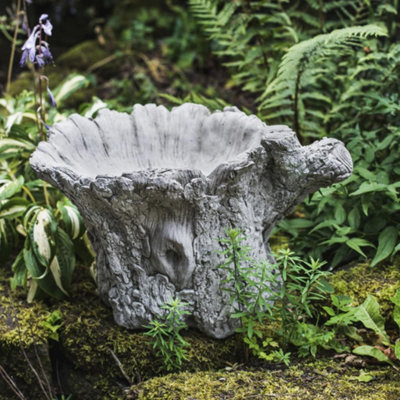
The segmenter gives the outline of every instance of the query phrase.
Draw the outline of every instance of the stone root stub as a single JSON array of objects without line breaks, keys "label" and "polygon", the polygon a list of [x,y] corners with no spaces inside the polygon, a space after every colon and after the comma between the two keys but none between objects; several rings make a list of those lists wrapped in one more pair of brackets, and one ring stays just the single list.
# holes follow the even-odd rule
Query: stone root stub
[{"label": "stone root stub", "polygon": [[164,312],[160,307],[172,297],[178,297],[190,304],[187,323],[216,338],[223,338],[234,332],[237,322],[230,317],[229,294],[220,288],[225,272],[217,267],[224,262],[218,238],[224,237],[224,229],[231,226],[244,229],[255,258],[271,258],[268,239],[273,227],[310,193],[348,177],[352,171],[351,156],[339,140],[325,138],[308,146],[301,146],[294,132],[285,126],[267,126],[254,116],[248,116],[234,107],[212,113],[204,106],[188,103],[168,111],[165,107],[152,104],[135,106],[131,115],[103,109],[95,119],[85,118],[75,114],[51,128],[48,142],[41,142],[31,158],[31,165],[40,177],[58,188],[70,198],[81,212],[96,254],[99,294],[111,306],[117,323],[128,328],[139,328]]}]

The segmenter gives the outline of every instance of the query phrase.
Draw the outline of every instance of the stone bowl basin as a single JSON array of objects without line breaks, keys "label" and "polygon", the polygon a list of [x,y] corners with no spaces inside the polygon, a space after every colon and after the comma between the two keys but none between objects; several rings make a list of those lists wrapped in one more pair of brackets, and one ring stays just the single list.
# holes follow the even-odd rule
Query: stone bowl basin
[{"label": "stone bowl basin", "polygon": [[308,146],[301,146],[294,132],[285,126],[267,126],[255,116],[248,116],[234,107],[212,113],[204,106],[188,103],[168,111],[165,107],[151,104],[134,106],[132,114],[104,110],[94,119],[73,115],[66,120],[53,126],[49,133],[49,141],[40,143],[31,158],[31,165],[40,177],[57,187],[76,204],[82,215],[96,254],[99,294],[112,308],[116,322],[128,328],[139,328],[163,312],[162,305],[172,297],[179,297],[189,303],[190,316],[186,317],[187,323],[214,337],[222,338],[234,332],[237,322],[230,317],[229,294],[221,289],[225,273],[217,267],[224,261],[220,253],[221,246],[216,239],[224,236],[224,229],[231,226],[244,229],[255,258],[271,258],[268,239],[274,226],[310,193],[348,177],[352,171],[352,159],[342,143],[334,139],[323,139]]},{"label": "stone bowl basin", "polygon": [[[208,175],[223,162],[234,160],[242,153],[259,145],[262,132],[262,123],[255,117],[247,117],[244,113],[228,112],[220,112],[212,114],[203,106],[187,104],[169,111],[164,106],[146,105],[147,106],[136,105],[131,115],[114,111],[103,110],[94,121],[75,114],[61,124],[56,124],[51,131],[51,140],[40,145],[42,164],[50,168],[65,167],[78,176],[93,178],[100,175],[114,176],[151,169],[163,169],[196,170]],[[42,159],[46,152],[46,160]],[[34,156],[33,162],[38,162]]]}]

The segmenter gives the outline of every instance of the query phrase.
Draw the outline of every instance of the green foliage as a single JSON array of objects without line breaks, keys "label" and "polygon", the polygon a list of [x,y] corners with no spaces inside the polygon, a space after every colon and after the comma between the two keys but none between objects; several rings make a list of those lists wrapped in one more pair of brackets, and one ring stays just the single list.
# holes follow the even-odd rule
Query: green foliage
[{"label": "green foliage", "polygon": [[[321,34],[293,45],[282,58],[276,77],[268,86],[260,98],[262,101],[259,107],[262,116],[268,121],[282,118],[292,118],[294,131],[300,136],[312,136],[321,137],[320,127],[323,123],[324,116],[307,107],[307,102],[330,102],[323,91],[311,92],[307,88],[312,88],[325,66],[327,58],[340,52],[346,55],[347,47],[353,47],[359,43],[358,39],[374,36],[387,36],[385,29],[375,25],[357,27],[348,27],[335,30],[327,34]],[[316,118],[321,118],[317,123]],[[306,115],[309,111],[311,116]]]},{"label": "green foliage", "polygon": [[225,256],[225,263],[219,266],[221,269],[226,271],[226,278],[221,282],[228,285],[222,288],[230,294],[230,301],[234,310],[232,317],[240,320],[240,326],[237,330],[250,340],[255,335],[260,338],[262,337],[261,331],[256,328],[256,323],[262,323],[268,315],[272,316],[272,308],[270,302],[270,298],[272,294],[271,284],[277,286],[269,262],[256,263],[247,254],[252,250],[243,244],[246,239],[240,230],[231,228],[225,230],[227,237],[220,239],[220,243],[227,247],[221,254]]},{"label": "green foliage", "polygon": [[[335,305],[337,309],[337,313],[330,307],[323,307],[331,318],[325,322],[325,326],[334,326],[336,336],[341,332],[361,344],[366,341],[356,333],[355,327],[350,325],[360,322],[364,327],[374,332],[375,336],[374,345],[363,344],[354,348],[353,353],[360,355],[373,357],[379,361],[388,363],[397,369],[396,360],[400,360],[400,317],[400,290],[397,290],[395,296],[390,299],[395,305],[393,316],[394,320],[398,326],[399,330],[396,341],[393,344],[389,335],[385,328],[385,318],[380,314],[379,304],[373,296],[368,295],[365,301],[360,305],[356,307],[350,307],[351,298],[346,297],[338,298],[332,295],[332,301]],[[344,327],[348,328],[345,331],[340,329]],[[394,355],[390,358],[390,352]]]},{"label": "green foliage", "polygon": [[231,228],[226,230],[227,237],[219,240],[226,248],[222,253],[227,260],[219,267],[227,272],[223,283],[229,284],[222,288],[230,294],[230,301],[234,310],[232,317],[240,319],[240,325],[237,331],[243,335],[244,341],[257,356],[266,360],[277,360],[276,356],[283,361],[288,359],[288,354],[274,350],[266,354],[267,347],[274,347],[275,343],[265,339],[261,347],[257,339],[263,339],[262,331],[257,327],[269,320],[277,320],[281,324],[279,333],[282,339],[282,351],[286,351],[289,343],[293,344],[298,347],[299,356],[306,356],[309,352],[315,357],[318,346],[329,347],[338,347],[334,342],[334,333],[325,330],[311,322],[318,321],[320,310],[318,303],[324,300],[332,288],[326,280],[329,273],[321,269],[324,264],[316,260],[304,261],[289,250],[280,250],[276,256],[276,263],[272,264],[268,262],[257,263],[249,255],[251,249],[243,244],[246,239],[240,230]]},{"label": "green foliage", "polygon": [[[307,73],[317,77],[303,88],[304,104],[299,108],[297,125],[298,133],[320,137],[324,135],[336,137],[342,140],[350,151],[355,165],[353,176],[343,183],[316,193],[306,201],[304,206],[305,220],[310,223],[304,229],[292,230],[296,250],[306,252],[315,257],[322,257],[330,260],[330,266],[334,267],[357,257],[365,258],[372,257],[371,267],[393,255],[398,251],[399,203],[397,192],[400,171],[396,154],[398,150],[399,134],[397,127],[399,123],[397,107],[394,100],[398,97],[398,84],[397,72],[400,64],[399,49],[398,45],[383,46],[376,42],[369,41],[362,51],[352,52],[347,55],[342,51],[329,55],[329,59],[321,59],[314,75],[312,63]],[[325,96],[325,100],[310,102],[313,95]],[[319,246],[310,246],[316,242]],[[290,220],[282,228],[290,224]],[[326,77],[332,77],[329,82]]]},{"label": "green foliage", "polygon": [[61,313],[57,310],[56,310],[51,313],[50,313],[48,317],[45,321],[41,321],[41,325],[49,331],[49,338],[55,341],[59,341],[59,335],[58,331],[61,327],[63,325]]},{"label": "green foliage", "polygon": [[276,2],[267,0],[224,2],[217,0],[190,0],[191,10],[211,42],[214,53],[222,59],[231,74],[231,83],[258,95],[258,114],[269,124],[286,124],[294,128],[304,144],[315,138],[330,136],[342,140],[350,151],[355,165],[353,176],[343,183],[318,192],[308,198],[301,209],[302,217],[281,222],[280,229],[290,234],[295,252],[327,260],[331,268],[357,258],[372,258],[372,267],[400,251],[399,235],[400,221],[398,192],[400,168],[398,155],[400,114],[398,106],[400,50],[397,40],[400,27],[397,0],[372,3],[361,0],[351,2],[339,1],[292,1]]},{"label": "green foliage", "polygon": [[286,347],[289,342],[297,346],[300,357],[310,353],[315,357],[318,346],[326,346],[333,341],[333,336],[330,332],[326,332],[315,324],[307,322],[309,321],[318,321],[321,307],[320,303],[326,299],[327,295],[333,291],[332,288],[326,280],[330,273],[322,269],[325,262],[320,262],[311,258],[307,262],[297,256],[289,249],[280,250],[276,256],[276,265],[280,273],[281,287],[278,298],[278,306],[276,310],[280,317],[281,325],[281,329],[280,333],[283,339],[283,346]]},{"label": "green foliage", "polygon": [[[201,68],[207,60],[208,43],[198,34],[196,23],[181,1],[168,0],[158,5],[154,4],[150,7],[140,3],[124,2],[115,6],[114,12],[107,22],[105,32],[105,37],[111,46],[111,54],[89,68],[107,74],[107,78],[110,82],[110,98],[118,97],[118,103],[130,106],[135,103],[146,103],[153,102],[159,98],[159,92],[165,90],[167,84],[169,94],[173,95],[185,93],[193,86],[193,82],[185,75],[185,71],[191,71],[194,66]],[[121,70],[113,68],[115,61],[124,66],[124,72],[119,77]],[[203,91],[202,85],[198,85],[199,90]]]},{"label": "green foliage", "polygon": [[60,399],[55,398],[52,400],[70,400],[72,399],[72,395],[65,396],[67,395],[62,394]]},{"label": "green foliage", "polygon": [[168,372],[181,369],[183,360],[187,360],[185,347],[189,345],[183,338],[180,332],[185,329],[187,329],[187,325],[182,319],[183,316],[191,313],[184,309],[188,304],[176,298],[169,301],[169,302],[161,307],[166,311],[165,315],[150,322],[150,325],[144,327],[149,330],[144,334],[152,338],[152,343],[158,357],[162,360],[164,368]]},{"label": "green foliage", "polygon": [[[33,206],[27,212],[24,218],[23,229],[26,236],[24,248],[17,257],[12,266],[12,270],[15,274],[11,280],[11,287],[14,288],[18,286],[29,287],[27,299],[30,303],[35,297],[39,297],[45,294],[57,299],[61,299],[68,295],[68,290],[71,283],[72,276],[75,265],[75,254],[73,242],[66,232],[60,227],[54,215],[51,210],[37,206]],[[68,205],[76,221],[78,219],[78,213],[76,209]]]},{"label": "green foliage", "polygon": [[[15,98],[7,97],[0,99],[0,154],[0,252],[2,261],[8,261],[11,254],[18,253],[12,265],[13,276],[11,280],[11,288],[21,286],[28,289],[28,300],[32,301],[35,297],[49,296],[60,299],[67,295],[74,268],[76,255],[87,261],[90,257],[85,241],[85,229],[81,218],[76,208],[59,192],[37,178],[29,164],[29,158],[39,141],[36,119],[34,95],[30,92],[24,92]],[[81,88],[88,84],[83,76],[75,74],[69,77],[55,89],[55,95],[60,104]],[[58,111],[51,109],[48,118],[48,122],[65,118]]]},{"label": "green foliage", "polygon": [[372,357],[381,362],[385,362],[391,365],[396,368],[394,364],[382,351],[375,347],[368,345],[363,345],[356,347],[353,351],[353,353],[359,355],[364,356],[368,356]]}]

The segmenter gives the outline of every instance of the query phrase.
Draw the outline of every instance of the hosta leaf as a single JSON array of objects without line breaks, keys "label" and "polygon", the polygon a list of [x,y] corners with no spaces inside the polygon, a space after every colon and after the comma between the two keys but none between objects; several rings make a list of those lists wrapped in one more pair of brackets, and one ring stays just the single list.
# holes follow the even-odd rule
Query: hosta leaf
[{"label": "hosta leaf", "polygon": [[395,350],[394,348],[395,354],[397,359],[400,360],[400,338],[395,344]]},{"label": "hosta leaf", "polygon": [[18,254],[18,255],[15,260],[11,267],[14,274],[10,281],[11,288],[13,291],[16,287],[20,286],[25,287],[27,282],[27,270],[25,266],[23,250]]},{"label": "hosta leaf", "polygon": [[56,102],[59,103],[68,98],[72,94],[81,88],[86,87],[90,84],[90,80],[86,77],[82,75],[77,74],[75,75],[69,75],[64,82],[55,89],[54,92]]},{"label": "hosta leaf", "polygon": [[[32,278],[31,286],[34,281],[40,289],[48,295],[55,298],[59,300],[63,299],[65,296],[63,292],[58,288],[53,277],[51,273],[49,273],[49,268],[45,268],[39,264],[32,250],[30,249],[24,249],[24,258],[25,264]],[[28,293],[29,298],[30,293]]]},{"label": "hosta leaf", "polygon": [[85,229],[82,220],[78,211],[76,208],[68,205],[64,205],[60,202],[58,202],[57,207],[60,211],[62,215],[62,218],[65,224],[66,229],[72,239],[76,239],[80,237],[84,233]]},{"label": "hosta leaf", "polygon": [[60,228],[58,228],[55,236],[57,252],[57,258],[61,272],[61,280],[63,287],[67,290],[69,289],[72,278],[72,276],[75,266],[75,255],[74,246],[72,242],[67,233]]},{"label": "hosta leaf", "polygon": [[66,290],[63,287],[61,280],[61,271],[60,266],[58,262],[57,256],[55,256],[50,264],[50,267],[49,267],[55,282],[58,288],[67,296],[68,296],[68,294]]},{"label": "hosta leaf", "polygon": [[51,237],[49,236],[50,232],[50,225],[52,221],[52,216],[48,209],[42,209],[36,216],[36,218],[33,222],[33,227],[31,235],[32,244],[35,254],[43,265],[47,266],[51,257],[51,248],[50,241]]},{"label": "hosta leaf", "polygon": [[37,279],[39,280],[44,278],[47,274],[49,270],[38,263],[32,249],[23,249],[23,254],[25,265],[31,277],[36,280]]},{"label": "hosta leaf", "polygon": [[27,302],[30,303],[32,302],[35,297],[36,294],[38,289],[38,285],[36,280],[32,279],[31,278],[29,289],[27,296]]},{"label": "hosta leaf", "polygon": [[0,219],[2,218],[7,219],[9,220],[20,216],[24,214],[26,210],[30,203],[29,201],[23,198],[19,197],[13,197],[13,198],[4,202],[1,207],[0,212]]},{"label": "hosta leaf", "polygon": [[33,143],[20,139],[18,140],[7,138],[0,140],[0,154],[4,154],[7,150],[20,150],[22,149],[31,152],[35,149],[35,145]]},{"label": "hosta leaf", "polygon": [[389,339],[386,333],[385,328],[385,321],[381,314],[380,315],[379,305],[374,297],[369,294],[365,301],[359,306],[357,308],[354,314],[354,316],[358,321],[362,322],[365,327],[374,331],[381,339],[382,343],[389,346]]},{"label": "hosta leaf", "polygon": [[393,226],[388,226],[381,232],[378,238],[378,248],[376,253],[371,263],[371,267],[374,267],[376,264],[385,259],[392,254],[393,251],[397,242],[397,235],[398,237],[397,229]]},{"label": "hosta leaf", "polygon": [[388,363],[393,366],[394,366],[393,362],[380,350],[374,347],[367,345],[356,347],[353,351],[354,354],[365,356],[369,356],[374,358],[379,361]]},{"label": "hosta leaf", "polygon": [[20,191],[24,183],[24,178],[23,176],[19,176],[16,180],[12,181],[4,181],[4,182],[0,188],[0,201],[11,197],[15,194]]}]

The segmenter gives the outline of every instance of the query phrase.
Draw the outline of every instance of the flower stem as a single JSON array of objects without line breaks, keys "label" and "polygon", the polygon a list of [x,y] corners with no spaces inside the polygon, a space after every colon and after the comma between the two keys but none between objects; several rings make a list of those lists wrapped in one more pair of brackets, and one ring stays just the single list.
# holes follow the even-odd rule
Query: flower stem
[{"label": "flower stem", "polygon": [[21,10],[21,0],[17,0],[17,6],[15,26],[12,44],[11,52],[9,62],[7,79],[6,92],[9,92],[10,87],[11,83],[12,74],[15,55],[16,43],[18,34],[19,24],[19,17]]},{"label": "flower stem", "polygon": [[[44,123],[43,102],[43,92],[42,81],[41,68],[42,67],[38,66],[38,80],[39,102],[39,107],[40,125],[40,140],[44,141],[43,140],[44,138],[43,127]],[[39,36],[39,44],[38,48],[39,56],[43,55],[42,54],[42,24],[40,21]]]}]

